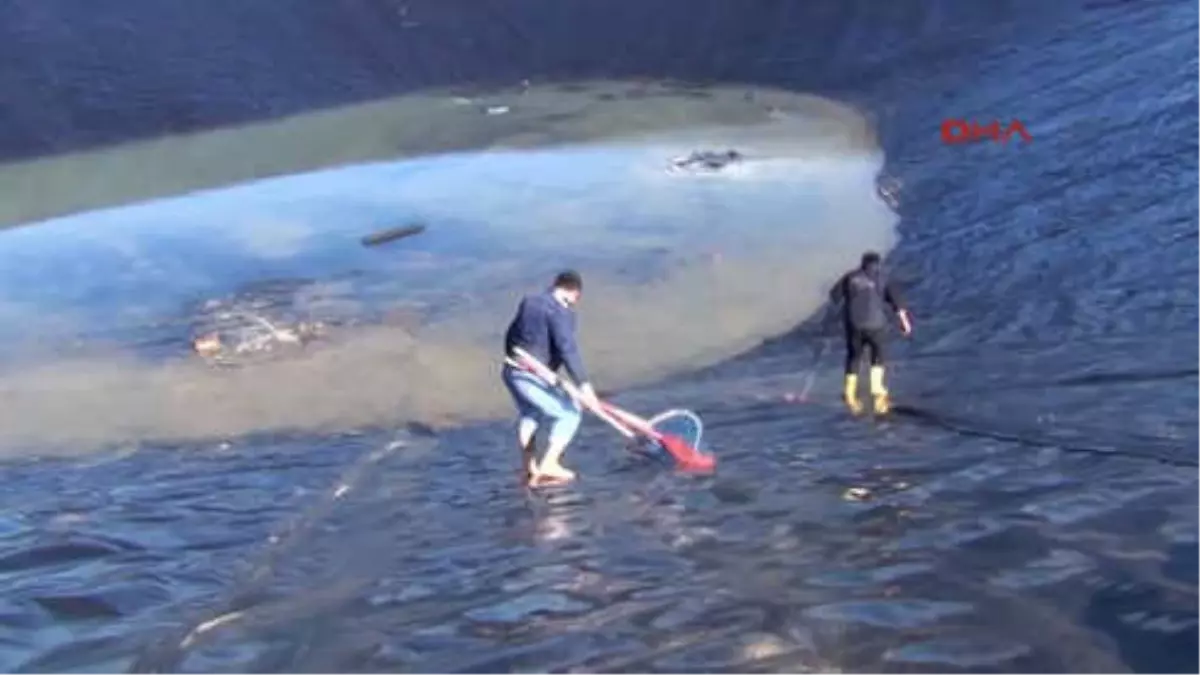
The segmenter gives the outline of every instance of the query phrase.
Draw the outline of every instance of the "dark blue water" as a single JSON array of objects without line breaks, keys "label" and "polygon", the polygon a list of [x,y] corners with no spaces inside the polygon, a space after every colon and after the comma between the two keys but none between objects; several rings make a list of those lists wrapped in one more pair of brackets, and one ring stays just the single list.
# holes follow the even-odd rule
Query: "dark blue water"
[{"label": "dark blue water", "polygon": [[[237,5],[127,2],[115,13],[86,3],[19,2],[3,8],[0,84],[10,102],[0,114],[0,150],[16,159],[258,119],[438,85],[633,77],[769,84],[851,100],[875,118],[898,203],[902,241],[890,259],[913,305],[917,334],[894,342],[891,386],[900,407],[886,422],[850,420],[838,406],[840,347],[814,323],[719,366],[621,395],[639,411],[686,405],[705,418],[705,444],[721,458],[714,477],[677,476],[624,453],[604,428],[588,422],[570,457],[584,478],[570,489],[529,495],[518,487],[506,422],[428,432],[407,426],[320,437],[255,436],[202,445],[129,447],[79,460],[25,458],[5,463],[0,532],[0,665],[9,670],[358,671],[1019,671],[1190,672],[1197,669],[1197,8],[1186,3],[909,3],[557,2],[442,2]],[[944,146],[937,129],[945,117],[1021,119],[1035,138],[1031,144]],[[784,401],[815,372],[808,403]]]}]

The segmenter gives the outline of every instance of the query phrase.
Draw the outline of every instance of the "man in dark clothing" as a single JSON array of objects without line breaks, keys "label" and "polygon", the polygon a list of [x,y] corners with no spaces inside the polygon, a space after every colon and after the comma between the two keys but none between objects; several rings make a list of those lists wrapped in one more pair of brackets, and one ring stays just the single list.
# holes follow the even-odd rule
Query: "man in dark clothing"
[{"label": "man in dark clothing", "polygon": [[878,253],[868,252],[862,256],[860,267],[845,274],[829,293],[833,304],[841,304],[847,351],[845,370],[844,399],[846,404],[855,415],[861,413],[863,408],[858,398],[858,376],[865,349],[871,352],[870,387],[876,414],[886,414],[890,409],[888,392],[884,384],[885,373],[883,343],[888,320],[885,305],[889,305],[899,319],[903,333],[908,336],[912,330],[911,320],[895,286],[888,282],[881,270],[881,259]]},{"label": "man in dark clothing", "polygon": [[[580,356],[576,340],[576,319],[573,309],[579,300],[582,288],[581,276],[572,270],[559,273],[549,290],[523,298],[505,336],[506,363],[501,376],[519,412],[517,433],[527,477],[531,484],[542,481],[565,482],[573,479],[575,474],[561,465],[561,457],[577,430],[581,419],[580,403],[595,410],[599,405]],[[577,401],[563,390],[522,369],[515,360],[514,348],[521,348],[554,372],[563,366],[578,386],[581,400]],[[542,423],[549,426],[546,451],[540,463],[535,458],[535,435]]]}]

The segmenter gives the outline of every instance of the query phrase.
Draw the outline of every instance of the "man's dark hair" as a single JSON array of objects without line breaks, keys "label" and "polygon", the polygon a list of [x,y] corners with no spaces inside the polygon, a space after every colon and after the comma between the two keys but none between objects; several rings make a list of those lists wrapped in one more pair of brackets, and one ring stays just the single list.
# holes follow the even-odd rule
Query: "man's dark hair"
[{"label": "man's dark hair", "polygon": [[573,270],[566,270],[561,272],[554,278],[553,288],[560,288],[566,290],[576,291],[582,289],[582,280],[580,274]]},{"label": "man's dark hair", "polygon": [[881,257],[877,252],[869,251],[862,255],[861,262],[861,267],[864,269],[871,267],[878,266],[881,261]]}]

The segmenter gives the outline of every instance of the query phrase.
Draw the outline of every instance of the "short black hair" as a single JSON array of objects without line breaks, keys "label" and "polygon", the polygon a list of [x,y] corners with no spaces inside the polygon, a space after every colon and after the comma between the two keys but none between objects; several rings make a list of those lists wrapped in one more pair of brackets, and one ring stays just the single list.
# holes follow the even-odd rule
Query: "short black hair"
[{"label": "short black hair", "polygon": [[878,265],[881,261],[881,257],[880,254],[874,251],[867,251],[862,256],[861,261],[861,265],[864,269],[870,266]]},{"label": "short black hair", "polygon": [[579,273],[574,270],[566,270],[559,273],[555,278],[553,283],[553,287],[573,291],[582,289],[582,279]]}]

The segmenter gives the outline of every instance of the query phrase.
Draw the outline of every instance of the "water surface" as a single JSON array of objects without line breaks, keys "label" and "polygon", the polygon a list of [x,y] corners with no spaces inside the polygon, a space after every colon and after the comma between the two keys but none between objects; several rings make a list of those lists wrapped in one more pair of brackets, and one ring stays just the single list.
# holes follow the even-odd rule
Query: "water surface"
[{"label": "water surface", "polygon": [[[670,341],[691,324],[671,316],[637,344],[658,357],[619,370],[623,361],[594,346],[597,373],[617,372],[640,388],[622,388],[618,400],[647,413],[675,405],[695,409],[720,470],[711,477],[677,475],[627,454],[608,430],[589,421],[568,458],[583,478],[575,487],[528,494],[515,484],[516,460],[505,419],[411,427],[377,422],[397,399],[351,398],[344,409],[307,398],[242,414],[238,405],[201,416],[186,411],[156,418],[175,440],[115,443],[97,439],[155,435],[108,422],[126,392],[172,377],[158,354],[139,369],[113,368],[113,409],[75,407],[71,424],[4,423],[67,442],[17,453],[4,466],[0,663],[11,670],[1186,672],[1197,668],[1196,6],[1185,4],[518,3],[480,13],[476,5],[411,3],[334,9],[279,3],[236,15],[239,27],[268,26],[253,41],[225,29],[234,16],[219,5],[198,17],[178,7],[130,5],[118,21],[73,13],[70,25],[96,41],[50,53],[45,66],[60,74],[57,90],[13,86],[27,95],[7,157],[47,159],[52,152],[283,115],[459,82],[686,80],[756,91],[763,84],[850,102],[872,121],[882,150],[881,178],[901,220],[891,261],[912,302],[917,334],[894,342],[891,382],[898,414],[878,424],[846,417],[837,404],[841,368],[836,338],[814,323],[752,347],[775,331],[767,322],[662,379],[650,374],[677,364]],[[872,188],[878,163],[797,176],[804,226],[764,222],[756,234],[780,231],[776,257],[746,258],[727,288],[793,267],[816,267],[779,323],[793,324],[816,308],[818,279],[852,263],[859,247],[890,247],[892,222]],[[936,125],[945,117],[1022,118],[1034,142],[952,148],[939,144]],[[73,44],[48,28],[62,9],[51,2],[8,9],[21,39],[2,42],[32,79],[31,45]],[[184,82],[193,96],[162,94],[191,116],[109,98],[100,84]],[[368,399],[385,402],[375,417],[325,431],[285,431],[300,411],[359,411]],[[97,200],[43,210],[21,221],[144,197],[97,178]],[[138,62],[176,64],[170,78],[146,66],[129,68],[120,25],[159,29],[134,31]],[[588,299],[589,336],[631,305]],[[232,190],[263,194],[351,173],[313,174]],[[419,392],[426,402],[456,388],[396,378],[388,391]],[[245,170],[216,161],[211,188],[246,179]],[[745,187],[688,187],[687,195],[724,195],[732,207]],[[411,170],[400,152],[356,177]],[[360,211],[343,239],[348,253],[371,217]],[[90,414],[101,420],[86,442],[67,440]],[[687,307],[689,321],[704,321],[676,288],[662,308]],[[302,173],[312,161],[278,162],[274,173]],[[154,186],[196,186],[185,170]],[[527,168],[565,155],[522,155]],[[214,206],[229,192],[183,199]],[[106,105],[122,112],[120,124],[98,114]],[[112,77],[83,78],[83,62]],[[627,167],[633,154],[600,154]],[[184,39],[169,28],[195,20]],[[847,235],[848,250],[821,248]]]}]

